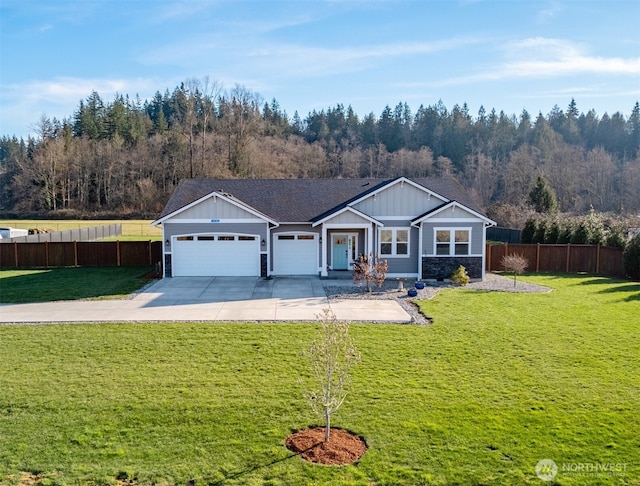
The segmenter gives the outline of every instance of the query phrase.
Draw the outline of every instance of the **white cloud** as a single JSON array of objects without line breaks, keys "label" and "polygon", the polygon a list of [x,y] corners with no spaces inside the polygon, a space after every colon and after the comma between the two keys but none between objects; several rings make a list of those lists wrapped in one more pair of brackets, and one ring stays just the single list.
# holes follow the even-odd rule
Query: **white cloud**
[{"label": "white cloud", "polygon": [[537,22],[541,24],[546,24],[548,23],[564,10],[564,6],[556,2],[550,2],[548,6],[538,11],[536,18]]},{"label": "white cloud", "polygon": [[492,65],[476,66],[473,73],[466,76],[452,77],[433,82],[425,82],[424,86],[437,87],[464,85],[487,81],[494,81],[514,79],[537,79],[563,77],[577,75],[631,76],[640,74],[640,58],[629,58],[594,56],[585,53],[583,48],[577,44],[560,39],[536,38],[531,38],[507,44],[503,49],[505,56],[502,61],[498,61]]},{"label": "white cloud", "polygon": [[474,37],[461,37],[431,42],[415,42],[393,43],[355,47],[339,47],[333,48],[308,46],[296,44],[257,42],[252,39],[233,39],[212,35],[188,40],[182,44],[163,47],[138,56],[139,62],[152,65],[159,64],[176,64],[193,69],[202,69],[202,66],[219,66],[220,71],[238,70],[245,72],[259,74],[269,73],[298,78],[312,76],[326,76],[359,71],[388,60],[412,56],[417,56],[460,49],[480,41]]}]

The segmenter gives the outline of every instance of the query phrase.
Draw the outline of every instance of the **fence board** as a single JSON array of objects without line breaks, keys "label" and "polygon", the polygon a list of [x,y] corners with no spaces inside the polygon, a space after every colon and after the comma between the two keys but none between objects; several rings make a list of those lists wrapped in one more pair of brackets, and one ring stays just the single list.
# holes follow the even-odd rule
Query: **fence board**
[{"label": "fence board", "polygon": [[626,273],[624,267],[624,263],[622,255],[622,251],[618,248],[608,247],[601,247],[600,256],[600,269],[606,269],[609,276],[620,278],[626,278]]},{"label": "fence board", "polygon": [[43,267],[47,266],[46,247],[46,243],[33,243],[29,245],[17,245],[17,257],[18,265],[21,266],[25,265],[31,267]]},{"label": "fence board", "polygon": [[124,241],[120,243],[120,264],[124,266],[132,265],[132,262],[146,261],[149,265],[153,264],[150,248],[150,242]]},{"label": "fence board", "polygon": [[538,271],[543,272],[566,272],[567,268],[567,245],[541,245],[540,254],[540,259]]},{"label": "fence board", "polygon": [[593,274],[597,273],[596,269],[597,253],[597,246],[587,245],[570,245],[570,254],[568,268],[569,273],[588,273]]},{"label": "fence board", "polygon": [[15,244],[0,244],[0,268],[11,268],[15,267]]},{"label": "fence board", "polygon": [[48,242],[48,249],[49,254],[48,265],[51,267],[62,267],[75,266],[75,259],[74,242]]}]

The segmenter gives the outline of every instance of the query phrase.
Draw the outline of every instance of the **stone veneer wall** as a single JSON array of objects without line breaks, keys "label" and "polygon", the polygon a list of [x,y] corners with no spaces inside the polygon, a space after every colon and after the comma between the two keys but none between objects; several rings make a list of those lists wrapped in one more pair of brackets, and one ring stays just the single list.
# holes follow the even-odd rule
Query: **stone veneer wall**
[{"label": "stone veneer wall", "polygon": [[267,277],[268,269],[268,255],[265,253],[261,253],[260,258],[260,275],[263,279]]},{"label": "stone veneer wall", "polygon": [[482,257],[470,257],[461,256],[457,257],[422,257],[422,278],[426,280],[441,279],[449,279],[453,273],[457,270],[460,265],[464,266],[470,278],[475,279],[482,279]]}]

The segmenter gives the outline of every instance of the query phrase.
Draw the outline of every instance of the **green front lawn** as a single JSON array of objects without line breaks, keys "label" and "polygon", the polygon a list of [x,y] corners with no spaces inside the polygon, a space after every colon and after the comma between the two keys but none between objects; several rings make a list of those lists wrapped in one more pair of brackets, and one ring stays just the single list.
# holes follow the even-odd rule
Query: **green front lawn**
[{"label": "green front lawn", "polygon": [[153,267],[92,267],[56,268],[21,270],[0,270],[0,303],[22,303],[85,299],[115,299],[124,297],[137,290],[149,282],[144,276],[154,269]]},{"label": "green front lawn", "polygon": [[[318,326],[310,324],[148,324],[0,326],[0,483],[16,484],[20,471],[39,473],[51,484],[117,484],[183,484],[192,479],[198,484],[253,485],[346,484],[353,485],[546,484],[535,475],[535,465],[542,459],[553,459],[560,469],[555,484],[640,484],[640,285],[595,277],[539,276],[522,278],[555,289],[549,294],[507,294],[448,289],[421,307],[435,322],[429,326],[358,324],[351,331],[362,355],[347,402],[335,416],[334,424],[364,435],[370,448],[357,465],[337,467],[316,466],[291,455],[282,443],[291,430],[318,423],[302,399],[299,379],[311,376],[299,352],[308,346]],[[587,467],[619,466],[615,476],[603,471],[587,477]]]}]

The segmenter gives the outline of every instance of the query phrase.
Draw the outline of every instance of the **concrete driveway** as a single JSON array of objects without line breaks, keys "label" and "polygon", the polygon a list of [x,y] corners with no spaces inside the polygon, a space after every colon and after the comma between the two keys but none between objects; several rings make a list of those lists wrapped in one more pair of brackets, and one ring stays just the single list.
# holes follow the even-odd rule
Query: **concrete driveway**
[{"label": "concrete driveway", "polygon": [[328,300],[324,286],[333,285],[349,285],[351,281],[339,281],[322,280],[317,277],[278,277],[268,280],[252,277],[176,277],[159,280],[126,300],[72,301],[31,304],[0,305],[0,323],[86,322],[155,321],[314,321],[324,309],[331,309],[340,320],[374,322],[410,322],[411,318],[398,303],[392,300]]}]

